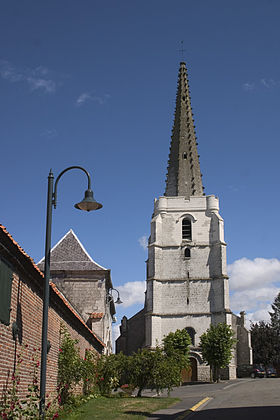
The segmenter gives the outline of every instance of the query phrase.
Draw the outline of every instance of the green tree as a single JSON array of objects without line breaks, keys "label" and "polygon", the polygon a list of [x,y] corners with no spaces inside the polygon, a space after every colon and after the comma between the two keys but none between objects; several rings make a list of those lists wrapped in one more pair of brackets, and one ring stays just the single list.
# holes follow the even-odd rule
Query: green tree
[{"label": "green tree", "polygon": [[130,382],[134,384],[138,388],[138,392],[137,396],[141,397],[143,389],[153,386],[153,375],[154,363],[155,359],[153,351],[146,349],[140,349],[135,353],[129,357],[129,376]]},{"label": "green tree", "polygon": [[253,350],[253,358],[255,363],[264,363],[265,365],[274,364],[279,364],[280,360],[280,339],[277,330],[267,323],[263,321],[258,322],[260,323],[252,323],[250,328],[251,336],[251,342]]},{"label": "green tree", "polygon": [[181,381],[181,376],[182,364],[185,365],[186,361],[185,356],[172,355],[168,356],[161,348],[157,347],[153,352],[153,368],[151,374],[151,379],[150,388],[156,390],[158,394],[165,389],[167,389],[168,395],[174,386],[179,386]]},{"label": "green tree", "polygon": [[272,305],[272,312],[269,312],[271,320],[271,326],[277,333],[280,337],[280,292],[276,297]]},{"label": "green tree", "polygon": [[163,342],[163,348],[168,358],[173,358],[170,362],[171,365],[174,364],[180,369],[179,380],[180,382],[181,378],[181,372],[183,368],[188,369],[189,365],[189,351],[191,343],[191,339],[185,328],[174,332],[170,332],[168,335],[164,337]]},{"label": "green tree", "polygon": [[232,356],[232,350],[234,345],[236,341],[233,337],[234,333],[230,326],[224,323],[220,323],[216,325],[211,325],[209,329],[200,337],[203,360],[207,362],[210,366],[213,377],[213,380],[218,382],[220,378],[220,368],[224,368],[228,366]]},{"label": "green tree", "polygon": [[128,368],[129,358],[122,353],[116,354],[104,355],[99,358],[97,362],[97,372],[96,376],[97,384],[100,390],[101,394],[106,395],[110,395],[113,389],[118,388],[122,383],[122,378],[126,377],[126,372]]},{"label": "green tree", "polygon": [[65,326],[61,323],[61,330],[60,328],[61,338],[61,345],[59,350],[58,365],[58,381],[59,403],[62,404],[66,403],[69,398],[72,390],[72,386],[77,383],[82,379],[82,360],[79,353],[79,349],[77,345],[78,341],[71,338],[70,334]]},{"label": "green tree", "polygon": [[186,330],[178,330],[174,333],[168,334],[163,340],[163,348],[157,347],[152,350],[142,349],[132,355],[128,364],[129,368],[128,376],[129,378],[129,382],[134,384],[138,389],[138,396],[141,396],[143,389],[146,388],[155,389],[158,393],[164,389],[167,389],[169,393],[173,386],[179,386],[181,379],[181,373],[182,369],[187,367],[189,363],[189,347],[191,343],[191,340]]}]

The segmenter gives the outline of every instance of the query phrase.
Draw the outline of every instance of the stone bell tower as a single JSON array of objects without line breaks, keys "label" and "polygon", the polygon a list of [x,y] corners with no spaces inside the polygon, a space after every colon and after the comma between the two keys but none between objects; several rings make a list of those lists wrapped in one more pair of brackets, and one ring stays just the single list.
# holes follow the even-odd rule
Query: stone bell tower
[{"label": "stone bell tower", "polygon": [[[226,244],[224,240],[224,222],[219,213],[219,199],[213,195],[204,195],[195,130],[191,105],[186,65],[182,61],[179,71],[175,115],[171,140],[165,195],[155,200],[148,249],[145,327],[145,346],[152,348],[161,343],[163,337],[174,330],[186,328],[192,339],[191,355],[196,369],[196,379],[203,380],[209,376],[209,367],[203,364],[199,348],[200,337],[210,325],[222,322],[232,325],[232,313],[229,308],[229,295],[228,278],[226,270]],[[228,376],[234,376],[236,366],[232,365]]]},{"label": "stone bell tower", "polygon": [[252,364],[252,350],[250,344],[250,334],[244,323],[244,312],[240,317],[232,313],[229,307],[229,288],[226,267],[226,244],[224,240],[224,222],[219,213],[219,199],[213,195],[204,195],[195,130],[191,106],[186,64],[181,62],[179,72],[174,123],[172,132],[167,174],[165,195],[155,200],[151,224],[151,234],[149,238],[145,305],[143,309],[129,319],[123,318],[119,337],[116,342],[116,351],[131,354],[139,348],[152,348],[161,344],[164,336],[179,329],[186,329],[191,337],[192,343],[190,354],[191,369],[182,380],[210,380],[210,369],[202,360],[200,348],[200,337],[211,325],[222,322],[231,326],[238,341],[229,367],[222,372],[223,377],[232,379],[236,377],[236,366],[240,364]]}]

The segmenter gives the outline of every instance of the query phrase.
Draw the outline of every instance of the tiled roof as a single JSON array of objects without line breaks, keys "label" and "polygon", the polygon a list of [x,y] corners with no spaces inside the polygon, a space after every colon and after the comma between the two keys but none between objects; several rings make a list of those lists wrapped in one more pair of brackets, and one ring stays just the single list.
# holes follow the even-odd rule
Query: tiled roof
[{"label": "tiled roof", "polygon": [[102,318],[104,314],[102,312],[98,313],[99,312],[92,312],[94,313],[90,313],[89,316],[91,319],[102,319]]},{"label": "tiled roof", "polygon": [[[14,240],[12,236],[3,225],[0,224],[0,233],[4,234],[4,237],[8,239],[11,244],[16,248],[16,251],[20,253],[20,255],[24,257],[28,264],[30,264],[30,269],[34,269],[39,274],[43,281],[44,275],[42,272],[34,262],[32,258],[28,255],[18,243]],[[50,282],[50,286],[53,291],[59,298],[62,302],[73,314],[83,325],[98,342],[104,347],[106,346],[102,341],[86,324],[79,315],[73,308],[66,298],[57,288],[54,283]]]},{"label": "tiled roof", "polygon": [[2,224],[0,224],[0,231],[2,231],[5,235],[13,244],[20,253],[26,257],[26,258],[31,264],[36,271],[43,277],[44,277],[43,273],[41,271],[34,261],[23,249],[13,238],[12,236]]},{"label": "tiled roof", "polygon": [[[51,250],[51,271],[60,270],[84,270],[105,271],[109,271],[97,263],[93,260],[84,247],[78,238],[75,234],[71,228],[67,233]],[[42,270],[44,266],[44,258],[42,258],[38,264]]]}]

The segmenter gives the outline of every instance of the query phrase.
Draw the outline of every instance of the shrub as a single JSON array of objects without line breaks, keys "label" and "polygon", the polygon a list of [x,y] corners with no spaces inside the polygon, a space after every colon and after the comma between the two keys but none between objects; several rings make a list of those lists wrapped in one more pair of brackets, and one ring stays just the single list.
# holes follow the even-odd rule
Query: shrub
[{"label": "shrub", "polygon": [[70,334],[66,328],[62,323],[60,331],[62,337],[61,341],[61,345],[59,350],[58,365],[58,401],[60,405],[67,403],[71,394],[73,389],[73,385],[78,383],[82,379],[83,371],[82,360],[79,353],[79,349],[77,346],[78,341],[71,338]]},{"label": "shrub", "polygon": [[110,395],[113,389],[117,388],[124,383],[127,377],[126,371],[127,367],[128,358],[121,353],[119,354],[103,355],[97,362],[97,368],[96,381],[100,391],[101,395]]}]

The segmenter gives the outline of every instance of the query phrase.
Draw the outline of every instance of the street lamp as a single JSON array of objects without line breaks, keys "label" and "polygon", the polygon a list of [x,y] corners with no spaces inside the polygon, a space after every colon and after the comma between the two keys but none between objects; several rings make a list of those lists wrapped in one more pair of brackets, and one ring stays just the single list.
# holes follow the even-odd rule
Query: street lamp
[{"label": "street lamp", "polygon": [[[118,304],[122,304],[123,303],[120,298],[120,294],[118,290],[114,288],[110,288],[108,292],[108,302],[114,301],[114,303]],[[114,299],[112,292],[113,290],[117,292],[118,296],[116,301],[115,302]]]},{"label": "street lamp", "polygon": [[69,170],[76,169],[82,170],[87,175],[88,181],[88,188],[85,192],[84,198],[80,203],[75,204],[75,208],[86,211],[96,210],[102,208],[102,204],[96,202],[93,196],[93,192],[91,189],[91,181],[89,173],[83,168],[79,166],[71,166],[62,171],[58,176],[55,182],[54,191],[53,189],[54,177],[51,169],[48,178],[47,208],[46,227],[45,256],[44,275],[45,282],[44,285],[43,310],[42,335],[41,360],[40,391],[40,418],[45,419],[45,402],[46,380],[47,351],[48,347],[48,342],[47,338],[48,332],[48,318],[49,296],[50,263],[51,241],[52,210],[52,206],[56,209],[57,195],[57,184],[62,175]]}]

